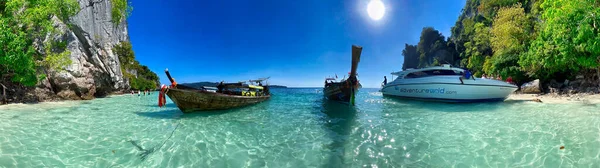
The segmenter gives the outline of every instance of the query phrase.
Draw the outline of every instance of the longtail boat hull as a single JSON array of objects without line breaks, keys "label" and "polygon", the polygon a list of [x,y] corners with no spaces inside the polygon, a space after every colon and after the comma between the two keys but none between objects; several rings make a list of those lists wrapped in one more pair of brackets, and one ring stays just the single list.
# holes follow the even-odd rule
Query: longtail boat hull
[{"label": "longtail boat hull", "polygon": [[358,90],[360,86],[359,82],[357,78],[357,73],[358,63],[360,62],[360,58],[362,50],[362,47],[354,45],[352,47],[352,59],[351,70],[348,79],[337,82],[328,82],[328,80],[336,80],[331,78],[326,79],[325,84],[323,91],[324,95],[328,100],[332,100],[350,104],[354,106],[355,99],[355,95]]},{"label": "longtail boat hull", "polygon": [[172,83],[170,87],[162,86],[159,96],[159,106],[164,105],[164,95],[166,94],[177,106],[182,112],[187,112],[218,110],[223,110],[247,106],[268,100],[271,96],[267,86],[262,86],[261,82],[266,80],[269,78],[265,78],[256,80],[252,80],[249,82],[258,82],[260,86],[250,85],[244,85],[241,83],[228,83],[226,84],[222,82],[217,86],[218,91],[209,91],[203,87],[199,89],[183,85],[178,85],[172,77],[167,68],[165,72],[167,76]]},{"label": "longtail boat hull", "polygon": [[197,90],[187,90],[171,88],[165,93],[177,106],[181,111],[186,112],[204,111],[215,110],[222,110],[242,107],[247,106],[265,101],[269,99],[271,95],[263,96],[244,96],[230,95],[212,92]]},{"label": "longtail boat hull", "polygon": [[348,84],[343,83],[339,82],[341,83],[332,83],[323,90],[325,97],[329,100],[337,101],[345,103],[353,104],[354,97],[356,93],[357,91],[358,93],[358,87],[356,86],[351,86]]}]

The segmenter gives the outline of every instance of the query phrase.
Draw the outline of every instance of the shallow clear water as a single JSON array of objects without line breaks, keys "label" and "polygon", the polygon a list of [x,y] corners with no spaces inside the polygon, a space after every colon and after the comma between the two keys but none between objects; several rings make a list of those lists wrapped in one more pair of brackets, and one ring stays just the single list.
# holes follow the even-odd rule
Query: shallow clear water
[{"label": "shallow clear water", "polygon": [[273,89],[274,96],[269,101],[249,107],[222,112],[182,114],[169,99],[166,108],[157,108],[157,93],[147,96],[127,95],[84,101],[70,101],[66,102],[0,106],[0,167],[238,167],[453,167],[531,167],[600,167],[600,105],[579,103],[553,104],[511,101],[499,103],[475,104],[450,104],[401,100],[384,97],[374,89],[363,89],[359,93],[355,107],[324,101],[318,89]]}]

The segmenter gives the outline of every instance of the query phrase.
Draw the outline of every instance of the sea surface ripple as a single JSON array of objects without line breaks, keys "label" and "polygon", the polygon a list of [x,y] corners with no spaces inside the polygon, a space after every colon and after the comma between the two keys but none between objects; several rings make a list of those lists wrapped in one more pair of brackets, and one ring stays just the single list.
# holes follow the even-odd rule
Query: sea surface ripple
[{"label": "sea surface ripple", "polygon": [[157,93],[147,96],[127,95],[114,96],[87,101],[72,101],[32,104],[19,104],[0,106],[0,167],[237,167],[474,167],[600,167],[600,104],[572,103],[554,104],[519,101],[473,104],[453,104],[402,100],[383,96],[374,89],[363,89],[358,93],[356,106],[352,107],[347,105],[324,100],[319,88],[303,89],[273,89],[273,99],[248,107],[224,111],[183,114],[169,99],[166,108],[157,108]]}]

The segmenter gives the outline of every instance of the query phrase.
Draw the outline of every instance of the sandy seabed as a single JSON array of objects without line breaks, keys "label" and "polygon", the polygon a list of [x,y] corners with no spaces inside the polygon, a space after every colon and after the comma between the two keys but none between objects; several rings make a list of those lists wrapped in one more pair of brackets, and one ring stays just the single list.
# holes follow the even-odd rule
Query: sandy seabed
[{"label": "sandy seabed", "polygon": [[580,94],[568,95],[546,94],[511,94],[507,99],[507,101],[532,101],[536,99],[538,99],[542,101],[542,103],[572,103],[577,102],[593,104],[600,104],[600,95],[598,94]]}]

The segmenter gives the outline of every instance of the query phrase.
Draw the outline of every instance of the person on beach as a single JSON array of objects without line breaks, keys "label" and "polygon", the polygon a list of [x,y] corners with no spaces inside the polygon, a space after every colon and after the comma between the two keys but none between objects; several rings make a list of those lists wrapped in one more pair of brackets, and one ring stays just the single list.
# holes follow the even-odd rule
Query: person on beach
[{"label": "person on beach", "polygon": [[513,80],[511,76],[509,76],[506,80],[507,83],[513,84]]},{"label": "person on beach", "polygon": [[483,74],[481,78],[483,79],[487,79],[487,78],[486,74]]},{"label": "person on beach", "polygon": [[217,86],[217,93],[222,93],[223,92],[224,84],[223,86],[223,81],[221,81]]}]

